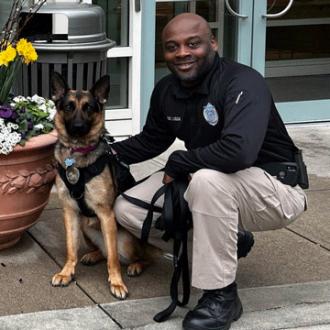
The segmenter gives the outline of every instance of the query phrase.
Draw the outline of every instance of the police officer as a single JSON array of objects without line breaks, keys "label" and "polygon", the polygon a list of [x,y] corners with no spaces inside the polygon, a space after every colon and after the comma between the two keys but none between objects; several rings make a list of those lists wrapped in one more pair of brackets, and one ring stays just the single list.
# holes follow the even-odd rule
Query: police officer
[{"label": "police officer", "polygon": [[[198,15],[187,13],[174,17],[163,30],[162,39],[165,62],[172,73],[161,80],[154,89],[146,123],[141,133],[126,140],[112,145],[116,152],[129,164],[143,161],[161,154],[178,138],[184,141],[186,149],[171,153],[163,172],[158,172],[142,183],[129,190],[127,194],[149,202],[154,193],[161,185],[181,176],[192,176],[184,196],[189,206],[193,219],[192,286],[202,289],[204,293],[195,308],[186,315],[183,322],[183,329],[229,329],[232,321],[240,317],[242,309],[235,281],[237,266],[237,244],[239,230],[248,251],[253,243],[248,231],[261,231],[282,228],[294,221],[306,208],[306,197],[299,185],[292,186],[281,182],[260,167],[267,163],[294,162],[294,155],[297,149],[288,134],[275,106],[271,95],[262,76],[253,69],[217,56],[218,45],[206,21]],[[146,211],[119,197],[116,202],[115,209],[118,222],[139,238]],[[152,228],[149,241],[153,244],[166,248],[160,238],[163,233]]]}]

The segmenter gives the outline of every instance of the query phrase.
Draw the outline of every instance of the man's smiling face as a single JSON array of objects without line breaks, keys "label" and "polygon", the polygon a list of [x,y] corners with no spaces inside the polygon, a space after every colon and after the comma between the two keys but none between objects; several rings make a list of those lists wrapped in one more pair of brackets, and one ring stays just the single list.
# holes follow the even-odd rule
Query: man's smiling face
[{"label": "man's smiling face", "polygon": [[218,48],[217,44],[206,22],[199,16],[191,14],[184,14],[177,16],[167,24],[163,31],[162,37],[164,54],[164,58],[168,67],[181,81],[184,86],[193,86],[199,79],[202,76],[209,70],[212,65],[215,54]]}]

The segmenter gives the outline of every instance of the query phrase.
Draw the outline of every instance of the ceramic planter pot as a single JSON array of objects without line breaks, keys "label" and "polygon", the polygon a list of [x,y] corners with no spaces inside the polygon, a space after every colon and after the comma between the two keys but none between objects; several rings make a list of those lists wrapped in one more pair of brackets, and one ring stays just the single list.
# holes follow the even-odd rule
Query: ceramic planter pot
[{"label": "ceramic planter pot", "polygon": [[48,202],[50,191],[55,179],[56,171],[54,156],[54,147],[57,140],[57,133],[54,131],[50,133],[31,138],[24,147],[18,146],[8,155],[0,155],[0,250],[11,246],[18,242],[23,232],[36,223],[42,211]]}]

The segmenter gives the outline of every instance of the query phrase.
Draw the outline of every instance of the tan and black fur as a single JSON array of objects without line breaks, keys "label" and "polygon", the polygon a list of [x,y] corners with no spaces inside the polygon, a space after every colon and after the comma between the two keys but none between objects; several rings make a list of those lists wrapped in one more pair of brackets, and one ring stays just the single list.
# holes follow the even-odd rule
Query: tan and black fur
[{"label": "tan and black fur", "polygon": [[[88,218],[80,215],[78,204],[71,196],[65,184],[58,174],[56,181],[56,185],[59,197],[63,206],[67,253],[66,263],[60,273],[54,275],[52,279],[52,286],[66,286],[72,281],[78,260],[79,236],[79,230],[82,229],[83,235],[91,251],[82,257],[81,262],[90,265],[106,258],[111,292],[116,298],[123,299],[127,298],[128,291],[122,278],[119,260],[118,245],[124,259],[132,263],[128,268],[128,275],[133,276],[141,273],[143,266],[143,262],[137,262],[142,252],[137,239],[122,229],[118,233],[113,206],[116,196],[116,186],[108,166],[106,166],[102,173],[94,178],[85,185],[85,202],[96,214],[98,218]],[[52,84],[53,98],[56,103],[57,111],[55,118],[55,124],[58,134],[58,142],[55,149],[55,159],[64,167],[64,160],[69,157],[74,157],[76,168],[82,168],[94,163],[98,156],[104,153],[105,144],[99,140],[104,133],[104,114],[103,107],[109,92],[109,76],[104,76],[88,91],[80,91],[70,89],[60,74],[54,73],[52,77]],[[72,152],[72,148],[84,148],[88,146],[97,146],[95,150],[87,153]],[[117,245],[117,237],[121,239]]]}]

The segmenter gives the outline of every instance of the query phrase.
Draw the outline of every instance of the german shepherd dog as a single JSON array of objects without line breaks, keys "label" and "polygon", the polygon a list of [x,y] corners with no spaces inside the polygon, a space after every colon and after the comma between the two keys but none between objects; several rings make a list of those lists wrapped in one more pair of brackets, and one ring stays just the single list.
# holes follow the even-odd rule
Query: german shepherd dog
[{"label": "german shepherd dog", "polygon": [[[122,229],[118,233],[113,206],[116,196],[116,183],[108,166],[105,166],[102,172],[88,181],[84,188],[84,198],[86,206],[93,211],[97,217],[88,217],[81,215],[77,200],[73,198],[62,177],[57,174],[56,181],[56,187],[63,206],[66,235],[67,258],[63,270],[52,277],[52,286],[67,286],[73,279],[78,259],[79,237],[80,226],[84,237],[91,251],[82,257],[81,262],[87,265],[94,264],[107,257],[108,278],[111,294],[118,299],[125,299],[129,293],[122,279],[117,242],[119,234],[123,243],[119,243],[124,259],[134,262],[128,267],[127,273],[131,276],[137,275],[141,273],[143,266],[142,262],[136,262],[142,253],[137,239]],[[55,118],[55,124],[58,134],[58,142],[55,149],[55,157],[60,166],[66,169],[66,175],[69,179],[79,175],[79,171],[94,163],[105,151],[107,145],[102,139],[105,132],[104,123],[105,118],[103,108],[108,97],[110,85],[108,76],[101,77],[90,90],[74,90],[70,89],[62,76],[55,72],[51,80],[53,98],[56,104],[57,112]]]}]

